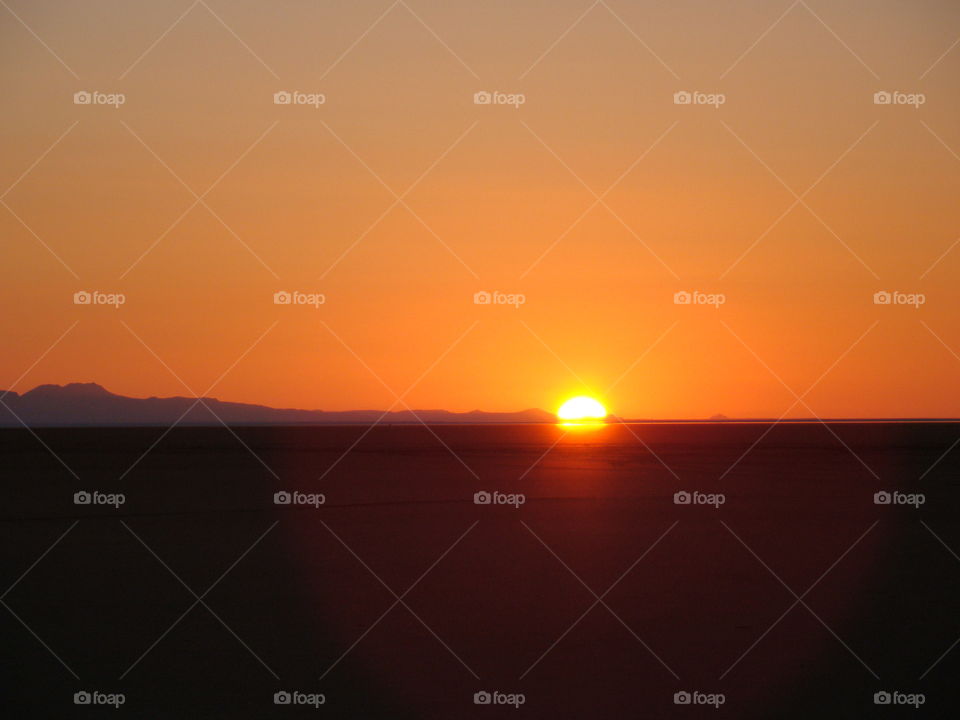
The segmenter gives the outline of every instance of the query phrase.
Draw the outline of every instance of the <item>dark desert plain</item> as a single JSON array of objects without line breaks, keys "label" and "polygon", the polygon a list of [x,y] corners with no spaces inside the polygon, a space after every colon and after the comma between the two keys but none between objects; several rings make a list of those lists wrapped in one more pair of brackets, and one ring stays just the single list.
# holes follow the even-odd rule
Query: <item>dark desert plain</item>
[{"label": "dark desert plain", "polygon": [[[253,427],[2,429],[3,468],[2,573],[12,581],[34,566],[2,600],[25,624],[3,624],[4,705],[6,717],[62,717],[75,711],[71,694],[83,686],[126,695],[119,714],[129,717],[570,717],[950,717],[960,654],[946,653],[960,632],[960,561],[947,546],[957,548],[958,455],[945,453],[960,429],[957,422],[616,423],[590,428],[540,424]],[[125,495],[120,507],[73,505],[77,488]],[[921,708],[875,706],[874,692],[924,693]],[[278,707],[274,692],[323,693],[322,706]],[[475,692],[522,693],[522,707],[474,705]],[[923,506],[875,504],[875,492],[923,493]],[[721,706],[674,704],[675,692],[723,693]],[[275,505],[275,492],[323,494],[315,505]],[[723,494],[723,504],[676,504],[675,492]],[[475,492],[523,494],[523,504],[476,504]]]}]

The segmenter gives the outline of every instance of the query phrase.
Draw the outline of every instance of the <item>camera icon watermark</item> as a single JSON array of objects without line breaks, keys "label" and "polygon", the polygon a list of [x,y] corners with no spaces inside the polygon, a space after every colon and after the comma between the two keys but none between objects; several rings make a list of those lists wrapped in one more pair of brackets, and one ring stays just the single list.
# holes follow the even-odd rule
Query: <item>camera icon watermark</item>
[{"label": "camera icon watermark", "polygon": [[907,293],[899,291],[878,291],[873,294],[873,304],[878,305],[911,306],[917,309],[922,305],[926,304],[926,295],[922,293]]},{"label": "camera icon watermark", "polygon": [[505,293],[498,291],[479,291],[473,294],[473,302],[477,305],[506,305],[518,308],[526,303],[527,299],[525,295],[520,293]]},{"label": "camera icon watermark", "polygon": [[879,491],[873,494],[873,504],[880,505],[909,506],[917,509],[927,501],[924,493],[905,493],[896,491]]},{"label": "camera icon watermark", "polygon": [[273,703],[276,705],[307,706],[316,708],[326,703],[326,698],[324,693],[305,693],[297,690],[289,691],[282,690],[273,694]]},{"label": "camera icon watermark", "polygon": [[487,491],[483,490],[475,493],[473,497],[473,501],[475,505],[504,505],[511,506],[517,509],[526,502],[526,498],[524,494],[520,493],[505,493],[498,491]]},{"label": "camera icon watermark", "polygon": [[717,109],[726,103],[726,95],[722,93],[707,93],[696,91],[688,91],[683,90],[673,93],[673,103],[676,105],[705,105],[712,106]]},{"label": "camera icon watermark", "polygon": [[310,306],[317,308],[326,303],[326,296],[321,293],[308,293],[297,291],[277,291],[273,293],[273,304],[278,305],[305,306]]},{"label": "camera icon watermark", "polygon": [[873,701],[875,705],[904,705],[911,706],[916,710],[921,705],[925,704],[926,698],[924,693],[905,693],[898,691],[879,691],[873,694]]},{"label": "camera icon watermark", "polygon": [[708,505],[717,509],[726,502],[726,496],[722,493],[705,493],[698,491],[688,491],[682,490],[674,493],[673,498],[674,505]]},{"label": "camera icon watermark", "polygon": [[922,93],[906,93],[898,91],[876,91],[873,96],[873,103],[876,105],[908,105],[917,109],[926,103],[926,95]]},{"label": "camera icon watermark", "polygon": [[324,494],[320,493],[305,493],[297,491],[290,492],[286,491],[277,491],[272,498],[275,505],[307,506],[311,506],[316,509],[325,503],[326,499]]},{"label": "camera icon watermark", "polygon": [[127,701],[124,693],[105,693],[97,690],[89,691],[77,691],[73,695],[73,705],[93,705],[100,706],[102,705],[111,706],[116,710]]},{"label": "camera icon watermark", "polygon": [[717,709],[725,703],[726,699],[724,693],[706,693],[695,690],[693,691],[679,691],[673,694],[673,701],[675,705],[708,705]]},{"label": "camera icon watermark", "polygon": [[505,93],[497,91],[480,91],[473,94],[473,103],[476,105],[504,105],[511,106],[517,109],[526,103],[526,96],[521,93]]},{"label": "camera icon watermark", "polygon": [[81,290],[73,293],[73,304],[78,305],[100,305],[111,306],[117,309],[126,303],[126,295],[122,293],[107,293],[99,291],[85,291]]},{"label": "camera icon watermark", "polygon": [[310,106],[317,109],[326,103],[326,96],[321,93],[306,93],[298,91],[278,91],[273,94],[273,103],[276,105],[289,105]]},{"label": "camera icon watermark", "polygon": [[116,509],[125,503],[126,499],[124,493],[104,493],[96,490],[91,492],[81,490],[73,494],[73,503],[76,505],[82,505],[111,506]]},{"label": "camera icon watermark", "polygon": [[126,96],[122,93],[105,93],[97,91],[78,91],[73,94],[73,103],[76,105],[104,105],[118,108],[126,103]]},{"label": "camera icon watermark", "polygon": [[473,694],[473,701],[474,705],[507,705],[512,706],[517,709],[526,702],[525,694],[521,693],[506,693],[494,690],[495,691],[479,691]]},{"label": "camera icon watermark", "polygon": [[726,295],[721,293],[705,293],[696,290],[692,291],[678,291],[673,294],[673,303],[677,305],[700,305],[711,306],[717,309],[727,302]]}]

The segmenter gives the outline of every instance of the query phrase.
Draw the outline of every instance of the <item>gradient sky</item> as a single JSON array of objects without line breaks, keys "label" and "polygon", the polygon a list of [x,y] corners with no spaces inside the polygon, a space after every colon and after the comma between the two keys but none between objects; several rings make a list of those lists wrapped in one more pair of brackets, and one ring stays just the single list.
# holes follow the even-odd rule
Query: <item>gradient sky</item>
[{"label": "gradient sky", "polygon": [[[960,156],[960,4],[944,1],[677,1],[580,0],[256,2],[6,0],[0,11],[1,262],[0,385],[22,392],[40,383],[98,382],[115,392],[134,396],[207,394],[228,400],[327,409],[388,408],[415,382],[404,400],[410,407],[503,410],[556,406],[569,394],[593,393],[626,417],[806,417],[960,416]],[[124,293],[121,309],[72,304],[76,290]],[[273,305],[277,290],[324,293],[321,308]],[[525,94],[523,107],[474,105],[473,93],[483,90]],[[874,105],[878,90],[925,94],[923,107]],[[273,104],[278,90],[325,94],[320,108]],[[674,105],[679,90],[725,94],[723,107]],[[120,108],[73,104],[79,90],[125,94]],[[524,294],[523,307],[474,305],[478,290]],[[675,291],[723,293],[721,307],[674,305]],[[921,307],[874,305],[879,290],[925,294]]]}]

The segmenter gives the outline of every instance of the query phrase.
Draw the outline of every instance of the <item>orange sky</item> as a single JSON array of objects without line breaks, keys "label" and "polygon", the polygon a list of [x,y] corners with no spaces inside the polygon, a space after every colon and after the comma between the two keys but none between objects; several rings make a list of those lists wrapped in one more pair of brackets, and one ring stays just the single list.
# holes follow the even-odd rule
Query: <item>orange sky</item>
[{"label": "orange sky", "polygon": [[[960,6],[951,2],[827,2],[605,1],[581,1],[231,2],[9,2],[0,11],[0,138],[1,338],[0,385],[22,392],[38,384],[93,380],[128,396],[208,393],[229,400],[322,409],[387,408],[415,382],[404,403],[421,408],[509,410],[537,406],[553,410],[569,394],[594,393],[615,413],[630,417],[780,417],[960,416],[960,245],[960,99]],[[123,106],[75,105],[72,95],[81,90],[125,94]],[[79,290],[125,294],[121,308],[73,304]],[[277,290],[324,294],[321,307],[274,305]],[[525,295],[523,306],[475,305],[472,296],[482,290]],[[475,91],[523,93],[523,106],[474,105]],[[723,93],[723,106],[674,105],[675,91]],[[923,93],[923,106],[873,104],[875,91]],[[924,294],[923,306],[873,304],[877,290]],[[324,93],[320,107],[273,104],[274,92]],[[678,290],[724,295],[723,306],[673,304]]]}]

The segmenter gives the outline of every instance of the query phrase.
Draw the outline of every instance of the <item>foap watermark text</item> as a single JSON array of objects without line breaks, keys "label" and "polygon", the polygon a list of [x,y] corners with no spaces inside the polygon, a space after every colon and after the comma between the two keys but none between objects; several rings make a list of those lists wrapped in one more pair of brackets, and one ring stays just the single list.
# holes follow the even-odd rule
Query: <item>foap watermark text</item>
[{"label": "foap watermark text", "polygon": [[504,105],[511,106],[517,109],[526,103],[526,96],[521,93],[507,93],[496,91],[491,92],[487,91],[474,92],[473,101],[475,105]]},{"label": "foap watermark text", "polygon": [[477,491],[473,497],[474,504],[479,505],[505,505],[517,508],[526,503],[526,498],[524,494],[520,493],[505,493],[497,491],[484,491]]},{"label": "foap watermark text", "polygon": [[718,709],[720,705],[724,704],[726,699],[724,693],[707,693],[696,691],[679,691],[674,694],[673,701],[675,705],[707,705]]},{"label": "foap watermark text", "polygon": [[324,494],[320,493],[305,493],[297,491],[279,491],[274,494],[273,498],[274,504],[279,505],[306,506],[311,506],[318,509],[320,505],[325,504],[326,499]]},{"label": "foap watermark text", "polygon": [[112,706],[115,710],[126,702],[125,694],[121,693],[105,693],[97,690],[89,691],[84,691],[74,692],[73,699],[73,704],[78,705]]},{"label": "foap watermark text", "polygon": [[126,295],[122,293],[110,293],[98,291],[85,291],[81,290],[73,293],[73,303],[76,305],[103,305],[118,308],[126,303]]},{"label": "foap watermark text", "polygon": [[924,693],[905,693],[896,690],[892,691],[879,691],[874,694],[873,701],[875,705],[904,705],[911,706],[915,709],[924,704],[926,699]]},{"label": "foap watermark text", "polygon": [[679,291],[674,293],[673,298],[674,305],[702,305],[711,306],[718,309],[727,302],[726,295],[721,293],[705,293],[696,290],[692,291]]},{"label": "foap watermark text", "polygon": [[517,709],[524,704],[526,699],[524,693],[506,693],[494,690],[495,691],[479,691],[473,694],[473,703],[476,705],[505,705],[512,706]]},{"label": "foap watermark text", "polygon": [[326,103],[326,96],[321,93],[308,93],[297,91],[278,91],[273,94],[273,101],[275,105],[287,105],[310,106],[317,109]]},{"label": "foap watermark text", "polygon": [[885,305],[908,306],[918,309],[922,305],[926,304],[926,296],[922,293],[909,293],[898,291],[876,291],[873,296],[873,303],[876,305]]},{"label": "foap watermark text", "polygon": [[473,294],[473,302],[478,305],[508,305],[517,308],[526,303],[526,295],[519,293],[506,293],[498,291],[479,291]]},{"label": "foap watermark text", "polygon": [[688,491],[682,490],[674,493],[673,500],[674,504],[679,505],[708,505],[717,509],[726,502],[726,496],[722,493],[705,493],[698,491]]},{"label": "foap watermark text", "polygon": [[289,691],[277,691],[273,697],[273,704],[278,705],[305,706],[316,708],[326,703],[326,696],[322,693],[305,693],[297,690]]},{"label": "foap watermark text", "polygon": [[116,509],[125,503],[125,495],[122,493],[105,493],[95,490],[91,492],[87,491],[79,491],[73,494],[73,501],[75,505],[86,505],[111,506]]},{"label": "foap watermark text", "polygon": [[917,109],[926,103],[926,95],[922,93],[907,93],[899,91],[876,91],[873,96],[873,101],[875,105],[908,105]]},{"label": "foap watermark text", "polygon": [[79,91],[74,93],[73,98],[74,105],[104,105],[118,108],[126,103],[126,96],[122,93],[106,93],[98,91]]},{"label": "foap watermark text", "polygon": [[917,509],[926,502],[926,496],[922,493],[905,493],[896,490],[892,491],[879,491],[874,494],[873,499],[874,504],[881,505],[910,506]]},{"label": "foap watermark text", "polygon": [[317,308],[326,303],[326,296],[321,293],[309,293],[297,291],[278,291],[273,294],[273,302],[277,305],[310,306]]},{"label": "foap watermark text", "polygon": [[708,105],[717,108],[726,103],[726,96],[722,93],[706,93],[698,91],[676,91],[673,96],[673,101],[675,105]]}]

